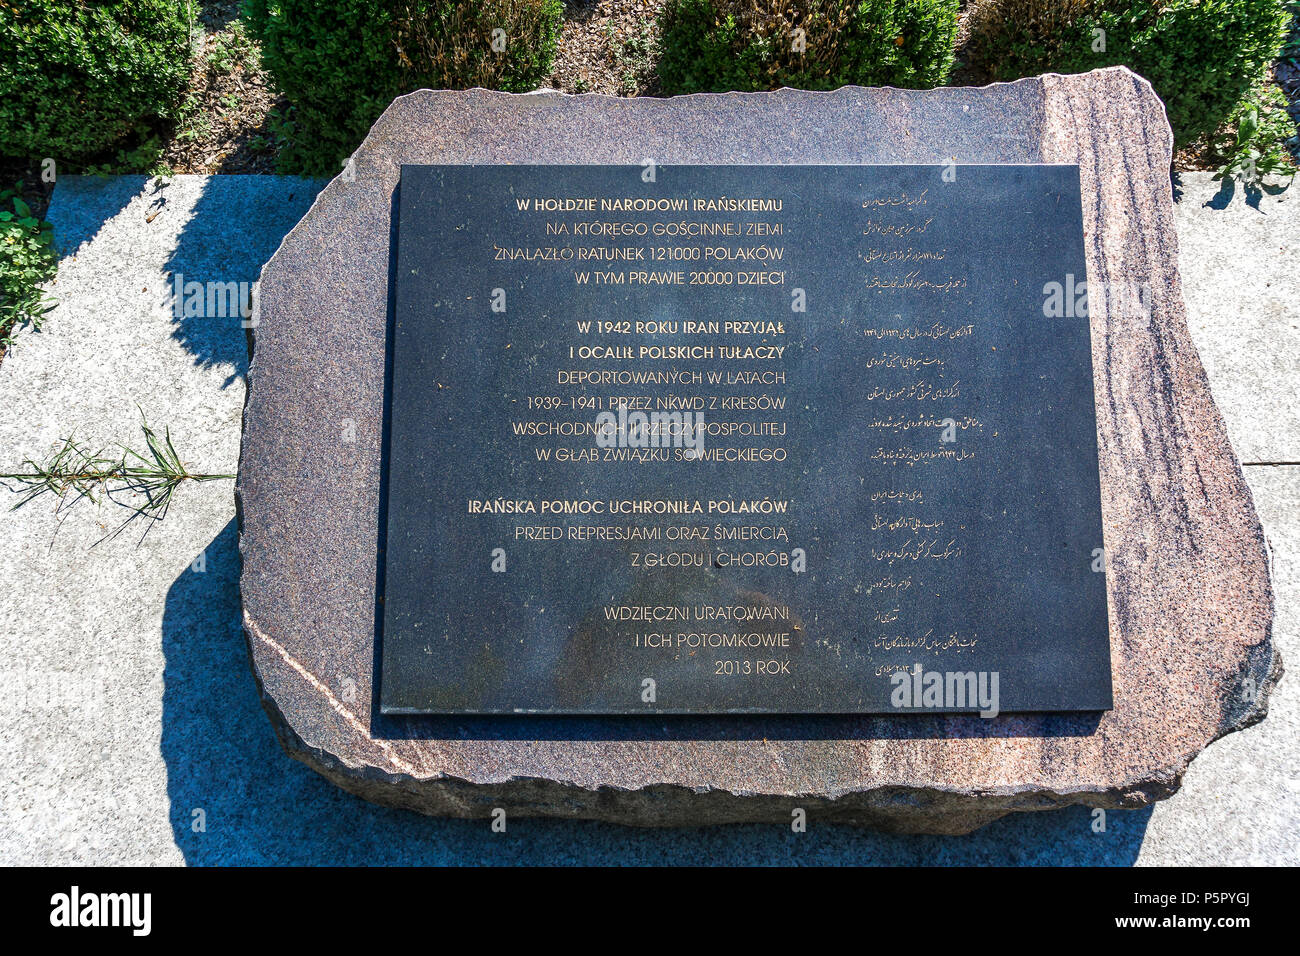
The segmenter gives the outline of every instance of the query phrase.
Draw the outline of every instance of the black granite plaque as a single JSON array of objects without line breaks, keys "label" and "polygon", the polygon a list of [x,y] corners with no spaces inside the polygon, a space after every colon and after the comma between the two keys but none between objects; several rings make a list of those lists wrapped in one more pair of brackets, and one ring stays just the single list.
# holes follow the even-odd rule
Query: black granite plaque
[{"label": "black granite plaque", "polygon": [[1000,712],[1109,709],[1111,686],[1094,403],[1078,168],[1073,166],[486,166],[403,166],[399,195],[387,477],[381,700],[384,713],[902,713],[927,710]]}]

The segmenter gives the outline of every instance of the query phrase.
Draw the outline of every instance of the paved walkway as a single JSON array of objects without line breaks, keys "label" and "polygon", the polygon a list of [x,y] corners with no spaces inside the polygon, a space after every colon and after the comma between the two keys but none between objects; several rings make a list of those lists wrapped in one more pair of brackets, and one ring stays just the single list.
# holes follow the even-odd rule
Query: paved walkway
[{"label": "paved walkway", "polygon": [[[19,691],[0,696],[0,863],[251,863],[468,862],[713,863],[1044,863],[1155,864],[1300,862],[1295,833],[1300,826],[1300,679],[1285,679],[1266,722],[1215,744],[1194,763],[1181,793],[1153,809],[1110,813],[1106,833],[1094,834],[1084,809],[1010,817],[965,838],[894,837],[854,828],[815,825],[799,836],[775,825],[649,832],[602,824],[519,820],[497,835],[484,822],[436,820],[374,807],[350,797],[281,753],[258,703],[240,635],[232,484],[218,482],[181,489],[171,516],[141,539],[142,522],[90,548],[123,519],[121,508],[84,504],[57,515],[42,501],[0,516],[0,570],[8,590],[0,611],[0,680]],[[24,333],[0,368],[0,470],[46,453],[70,432],[88,443],[140,442],[137,404],[154,425],[168,425],[185,461],[207,472],[235,471],[246,359],[239,319],[176,319],[170,311],[171,284],[178,273],[188,281],[250,282],[313,198],[311,183],[274,177],[182,176],[160,185],[138,177],[62,180],[49,211],[64,258],[54,290],[61,302],[40,334]],[[1196,339],[1273,547],[1278,641],[1294,669],[1300,657],[1300,411],[1293,404],[1300,368],[1300,187],[1252,206],[1199,174],[1184,177],[1178,214],[1184,283]]]}]

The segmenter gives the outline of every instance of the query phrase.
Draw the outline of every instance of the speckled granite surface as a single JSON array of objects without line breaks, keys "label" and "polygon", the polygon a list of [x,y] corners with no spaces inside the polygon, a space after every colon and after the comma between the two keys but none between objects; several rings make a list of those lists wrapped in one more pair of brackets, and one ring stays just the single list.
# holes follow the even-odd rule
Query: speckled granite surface
[{"label": "speckled granite surface", "polygon": [[[789,819],[792,807],[805,807],[811,818],[856,821],[904,831],[963,833],[1010,812],[1068,805],[1135,807],[1173,793],[1190,760],[1215,738],[1260,719],[1282,667],[1271,641],[1273,607],[1264,537],[1187,329],[1179,280],[1168,171],[1170,136],[1161,105],[1144,80],[1120,68],[1076,77],[1049,76],[980,90],[785,92],[635,101],[589,96],[421,92],[396,100],[355,155],[355,180],[333,182],[264,270],[238,485],[244,626],[264,704],[286,749],[340,785],[373,801],[440,814],[483,817],[499,805],[516,814],[586,817],[652,825]],[[1092,321],[1116,707],[1102,717],[907,718],[538,719],[380,718],[373,707],[380,455],[392,200],[401,162],[639,162],[648,157],[660,162],[1076,162],[1081,165],[1090,282],[1148,283],[1153,291],[1151,320],[1123,319],[1093,305]]]}]

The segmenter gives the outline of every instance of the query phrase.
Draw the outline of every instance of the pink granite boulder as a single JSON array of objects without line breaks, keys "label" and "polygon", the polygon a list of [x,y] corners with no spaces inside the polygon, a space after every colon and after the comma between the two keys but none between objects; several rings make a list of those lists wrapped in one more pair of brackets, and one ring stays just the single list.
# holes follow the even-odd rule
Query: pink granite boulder
[{"label": "pink granite boulder", "polygon": [[[1188,332],[1179,278],[1169,170],[1171,137],[1162,104],[1146,81],[1122,68],[1075,76],[1050,75],[981,89],[790,91],[654,99],[423,91],[396,99],[355,154],[354,174],[333,180],[263,271],[238,483],[244,625],[261,697],[286,750],[347,790],[373,801],[432,814],[485,817],[497,806],[515,814],[594,818],[644,826],[790,820],[791,808],[804,807],[813,819],[858,822],[908,832],[964,833],[1011,812],[1066,806],[1135,808],[1174,794],[1190,761],[1215,739],[1262,719],[1282,666],[1271,639],[1273,604],[1265,543],[1252,501]],[[379,716],[375,702],[381,468],[394,190],[402,163],[639,163],[647,156],[663,163],[1072,163],[1081,167],[1089,281],[1145,283],[1152,293],[1150,319],[1135,320],[1091,309],[1115,707],[1101,716],[602,718],[400,718]]]}]

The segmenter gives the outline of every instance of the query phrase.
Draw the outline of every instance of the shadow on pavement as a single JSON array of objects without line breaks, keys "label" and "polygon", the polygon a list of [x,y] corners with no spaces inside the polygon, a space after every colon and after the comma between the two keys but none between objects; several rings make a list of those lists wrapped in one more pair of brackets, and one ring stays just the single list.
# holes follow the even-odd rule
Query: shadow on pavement
[{"label": "shadow on pavement", "polygon": [[[203,367],[220,366],[233,369],[226,385],[247,374],[248,355],[242,316],[233,314],[227,290],[234,284],[238,302],[250,302],[249,293],[259,278],[262,266],[273,256],[285,235],[299,222],[324,183],[290,177],[250,175],[221,175],[208,177],[165,267],[173,286],[168,292],[168,306],[173,310],[176,339],[195,357],[195,363]],[[193,288],[202,289],[203,314],[188,314]],[[167,182],[162,182],[158,202],[166,202]],[[176,308],[176,290],[182,292],[181,308]]]}]

